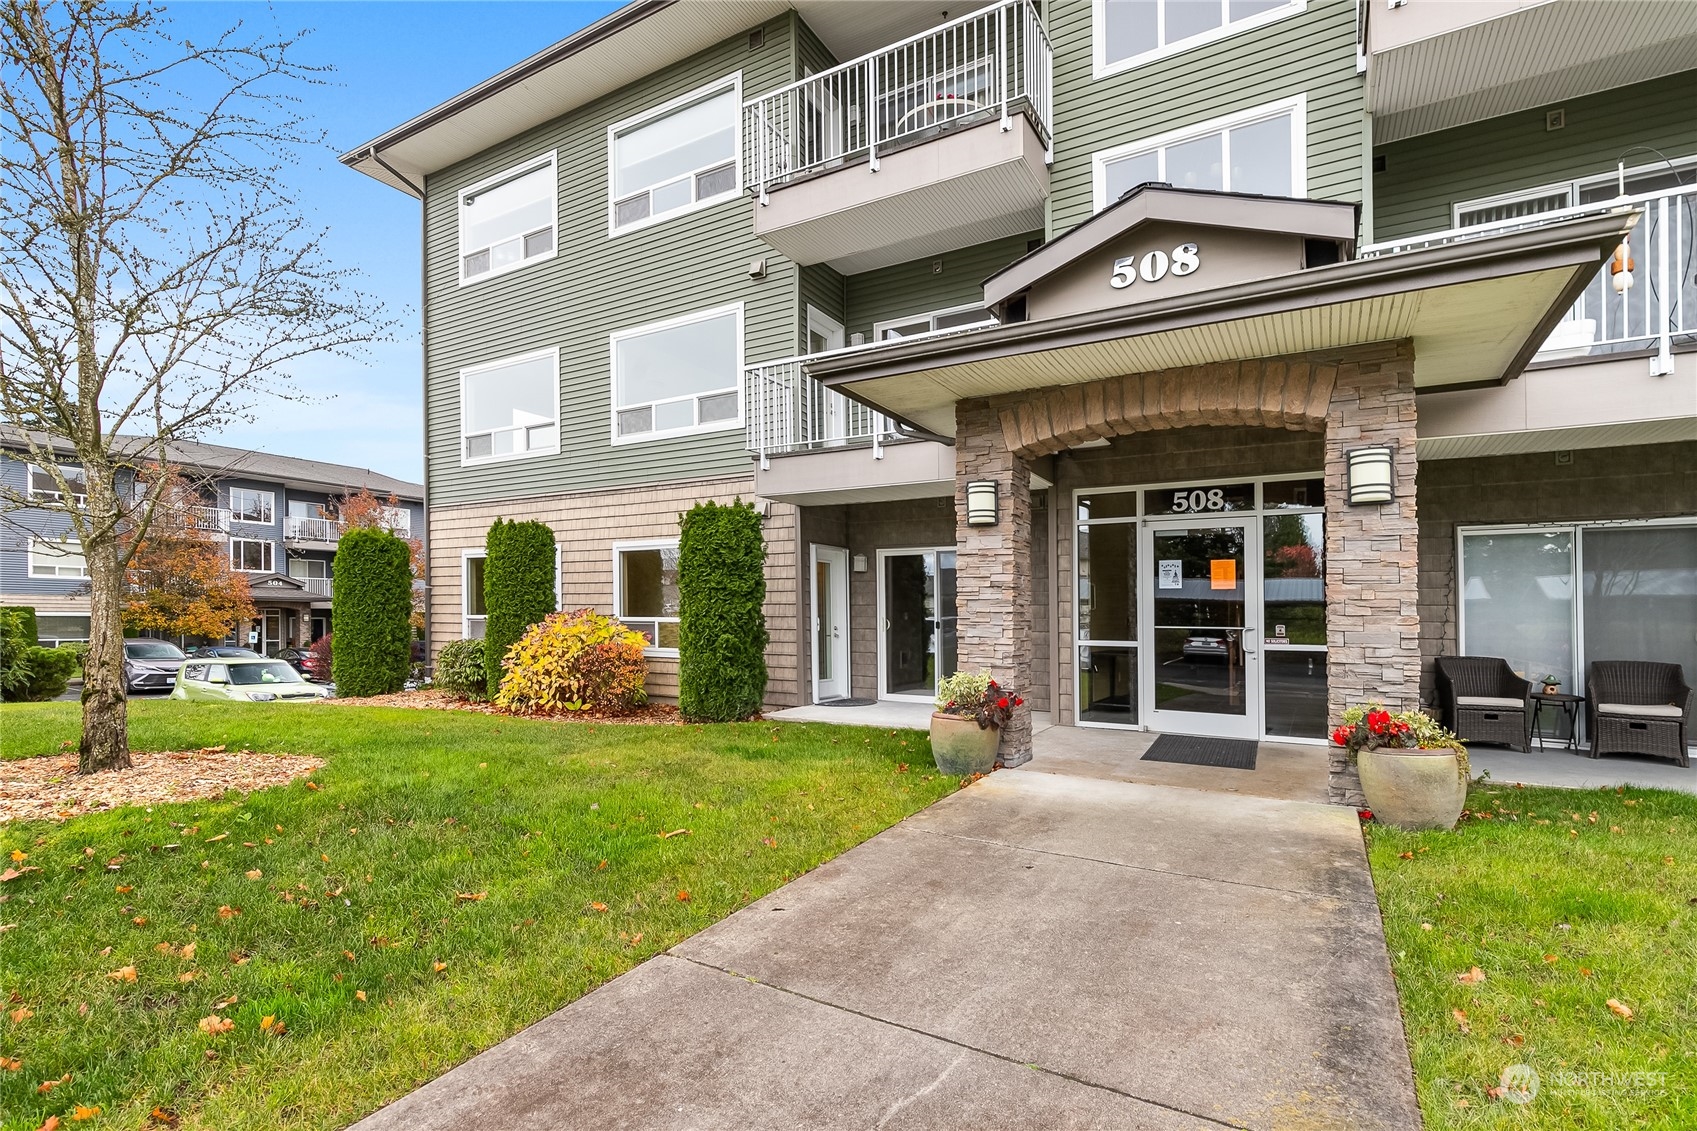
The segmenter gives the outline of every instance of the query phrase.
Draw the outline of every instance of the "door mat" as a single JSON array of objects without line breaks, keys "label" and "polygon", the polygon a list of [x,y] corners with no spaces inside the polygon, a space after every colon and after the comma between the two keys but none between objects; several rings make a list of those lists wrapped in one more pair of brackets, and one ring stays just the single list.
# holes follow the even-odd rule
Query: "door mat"
[{"label": "door mat", "polygon": [[860,698],[846,697],[820,701],[813,705],[823,707],[862,707],[876,705],[877,700],[869,698]]},{"label": "door mat", "polygon": [[1254,770],[1256,766],[1257,742],[1249,740],[1237,740],[1208,737],[1160,734],[1141,758],[1146,760],[1223,768]]}]

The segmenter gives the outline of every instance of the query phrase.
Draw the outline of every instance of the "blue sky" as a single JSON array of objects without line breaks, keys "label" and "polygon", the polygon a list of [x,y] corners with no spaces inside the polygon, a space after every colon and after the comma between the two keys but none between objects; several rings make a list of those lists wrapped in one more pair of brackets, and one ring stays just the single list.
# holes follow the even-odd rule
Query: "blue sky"
[{"label": "blue sky", "polygon": [[414,481],[422,477],[418,202],[340,165],[335,157],[606,14],[616,3],[511,2],[494,0],[284,2],[273,4],[202,0],[166,8],[178,36],[201,42],[239,21],[255,29],[310,30],[300,48],[300,61],[334,67],[333,86],[304,89],[304,107],[329,135],[323,151],[291,168],[294,194],[326,234],[331,260],[363,269],[367,294],[380,299],[401,322],[395,342],[378,345],[361,363],[330,359],[303,362],[294,373],[306,404],[264,399],[256,405],[255,419],[206,440],[361,466]]}]

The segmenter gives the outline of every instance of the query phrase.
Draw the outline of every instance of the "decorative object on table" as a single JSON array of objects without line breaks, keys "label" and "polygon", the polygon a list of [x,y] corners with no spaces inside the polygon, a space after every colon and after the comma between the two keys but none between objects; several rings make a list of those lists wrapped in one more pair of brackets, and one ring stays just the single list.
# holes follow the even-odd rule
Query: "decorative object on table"
[{"label": "decorative object on table", "polygon": [[1672,759],[1683,768],[1689,765],[1686,711],[1691,693],[1680,664],[1647,661],[1593,661],[1587,672],[1587,718],[1591,758],[1620,753],[1639,754]]},{"label": "decorative object on table", "polygon": [[1530,682],[1514,673],[1505,659],[1494,657],[1444,656],[1434,660],[1441,723],[1464,742],[1505,746],[1529,752],[1532,718]]},{"label": "decorative object on table", "polygon": [[1465,747],[1459,739],[1422,711],[1387,712],[1378,702],[1347,708],[1330,739],[1345,750],[1351,762],[1356,763],[1368,806],[1378,821],[1407,830],[1454,828],[1463,808],[1471,772]]},{"label": "decorative object on table", "polygon": [[1546,675],[1540,678],[1543,694],[1549,696],[1560,694],[1561,682],[1559,678],[1553,675]]},{"label": "decorative object on table", "polygon": [[1551,708],[1569,725],[1565,745],[1568,750],[1577,750],[1578,725],[1581,709],[1586,701],[1584,696],[1565,694],[1558,692],[1541,691],[1532,694],[1533,708],[1532,731],[1536,736],[1540,750],[1547,748],[1541,725],[1541,716],[1546,706]]},{"label": "decorative object on table", "polygon": [[994,767],[1002,728],[1009,722],[1015,709],[1023,705],[1023,699],[1003,688],[986,672],[974,673],[958,672],[940,681],[930,728],[932,753],[939,770],[946,774],[963,776],[990,772]]}]

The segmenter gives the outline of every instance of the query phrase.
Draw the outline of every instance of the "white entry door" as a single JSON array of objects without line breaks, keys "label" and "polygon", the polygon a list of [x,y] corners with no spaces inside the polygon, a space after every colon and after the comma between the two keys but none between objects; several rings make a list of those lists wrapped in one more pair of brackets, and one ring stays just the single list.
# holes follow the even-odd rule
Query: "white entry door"
[{"label": "white entry door", "polygon": [[850,696],[848,596],[849,558],[847,549],[814,544],[812,548],[813,671],[814,701],[819,702]]},{"label": "white entry door", "polygon": [[[845,396],[819,387],[815,426],[819,439],[832,446],[843,444],[848,434],[848,420],[849,404]],[[807,309],[807,354],[812,355],[843,349],[845,344],[845,330],[841,323],[810,305]]]},{"label": "white entry door", "polygon": [[1261,596],[1259,519],[1198,517],[1150,521],[1143,532],[1144,608],[1148,662],[1143,665],[1142,701],[1151,706],[1144,719],[1151,729],[1176,733],[1252,739],[1262,734]]}]

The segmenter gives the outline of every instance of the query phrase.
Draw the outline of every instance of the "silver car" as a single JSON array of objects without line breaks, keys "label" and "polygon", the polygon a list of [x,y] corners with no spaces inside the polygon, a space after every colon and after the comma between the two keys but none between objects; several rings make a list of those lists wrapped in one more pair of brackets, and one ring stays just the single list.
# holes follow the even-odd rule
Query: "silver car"
[{"label": "silver car", "polygon": [[126,690],[131,693],[154,691],[165,692],[173,688],[178,673],[186,660],[185,654],[174,645],[166,641],[147,639],[131,639],[124,642],[124,670]]}]

